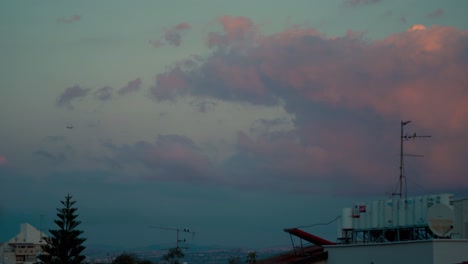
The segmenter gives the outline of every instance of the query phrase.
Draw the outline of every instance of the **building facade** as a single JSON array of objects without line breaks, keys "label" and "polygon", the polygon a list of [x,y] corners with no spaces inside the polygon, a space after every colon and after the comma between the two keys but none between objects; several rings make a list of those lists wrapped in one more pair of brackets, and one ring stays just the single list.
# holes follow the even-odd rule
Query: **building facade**
[{"label": "building facade", "polygon": [[42,245],[46,244],[43,233],[31,225],[27,223],[20,224],[20,232],[14,237],[0,246],[0,264],[32,264],[37,262],[37,256],[43,253],[42,249]]}]

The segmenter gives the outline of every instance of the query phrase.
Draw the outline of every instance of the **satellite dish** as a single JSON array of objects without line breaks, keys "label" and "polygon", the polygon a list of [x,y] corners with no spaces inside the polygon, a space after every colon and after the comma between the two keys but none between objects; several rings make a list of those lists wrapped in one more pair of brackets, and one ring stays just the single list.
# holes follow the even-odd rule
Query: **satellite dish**
[{"label": "satellite dish", "polygon": [[430,230],[438,237],[448,237],[452,233],[454,226],[454,214],[453,209],[446,205],[441,203],[436,203],[428,209],[427,219]]}]

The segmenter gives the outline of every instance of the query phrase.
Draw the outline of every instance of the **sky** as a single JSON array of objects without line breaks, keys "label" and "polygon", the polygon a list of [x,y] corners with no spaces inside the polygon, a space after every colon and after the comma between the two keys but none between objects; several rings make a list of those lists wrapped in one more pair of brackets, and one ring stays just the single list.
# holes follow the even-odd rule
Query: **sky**
[{"label": "sky", "polygon": [[[137,247],[176,242],[175,231],[150,227],[190,229],[196,235],[180,234],[192,244],[258,248],[290,244],[285,228],[327,223],[341,214],[341,208],[376,199],[386,199],[398,190],[401,121],[413,121],[404,127],[405,134],[431,137],[404,141],[404,153],[421,155],[425,157],[405,157],[404,170],[407,196],[434,193],[452,193],[459,198],[468,198],[468,37],[467,0],[303,0],[287,1],[161,0],[44,1],[0,0],[0,231],[0,241],[6,241],[18,233],[20,224],[26,222],[42,230],[55,229],[56,208],[68,193],[74,197],[87,245],[106,245],[118,247]],[[336,224],[309,227],[303,230],[335,241]]]}]

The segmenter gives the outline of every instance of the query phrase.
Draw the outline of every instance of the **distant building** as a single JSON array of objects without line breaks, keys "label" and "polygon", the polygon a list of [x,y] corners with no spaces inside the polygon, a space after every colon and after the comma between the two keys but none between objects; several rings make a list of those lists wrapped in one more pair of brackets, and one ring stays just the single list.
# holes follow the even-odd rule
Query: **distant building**
[{"label": "distant building", "polygon": [[32,264],[37,262],[37,256],[43,253],[41,246],[47,243],[45,241],[43,238],[45,235],[40,231],[31,225],[27,223],[20,224],[20,233],[15,236],[8,241],[0,244],[0,264]]}]

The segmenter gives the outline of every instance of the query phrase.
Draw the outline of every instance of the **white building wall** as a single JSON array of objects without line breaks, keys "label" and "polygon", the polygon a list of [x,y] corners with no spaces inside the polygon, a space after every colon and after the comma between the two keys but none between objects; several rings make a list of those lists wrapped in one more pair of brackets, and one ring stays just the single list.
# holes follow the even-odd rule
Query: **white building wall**
[{"label": "white building wall", "polygon": [[444,240],[442,241],[438,241],[433,244],[434,245],[433,249],[434,255],[434,262],[432,262],[436,264],[455,263],[463,263],[468,261],[468,240]]},{"label": "white building wall", "polygon": [[345,245],[335,246],[325,246],[325,250],[328,251],[328,264],[361,263],[384,264],[391,264],[395,263],[404,264],[424,263],[433,264],[462,263],[468,261],[468,240],[464,240],[440,239],[442,240],[416,241],[395,243],[377,244]]},{"label": "white building wall", "polygon": [[455,218],[455,223],[454,230],[452,234],[452,238],[459,239],[468,239],[468,199],[462,199],[464,200],[459,200],[454,202]]},{"label": "white building wall", "polygon": [[430,243],[424,243],[410,242],[408,243],[397,243],[375,244],[346,245],[334,246],[325,246],[325,250],[329,252],[327,264],[361,263],[376,264],[392,264],[396,263],[403,264],[426,263],[433,263],[432,246]]}]

